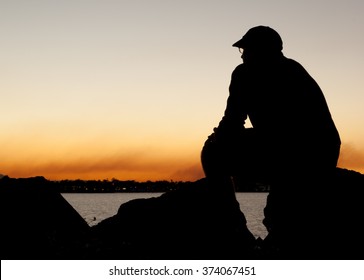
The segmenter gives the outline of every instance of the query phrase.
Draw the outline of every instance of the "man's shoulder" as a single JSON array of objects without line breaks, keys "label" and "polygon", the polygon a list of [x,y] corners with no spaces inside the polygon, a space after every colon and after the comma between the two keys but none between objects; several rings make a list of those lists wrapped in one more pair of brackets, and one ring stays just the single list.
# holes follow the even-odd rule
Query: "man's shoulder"
[{"label": "man's shoulder", "polygon": [[313,79],[306,69],[305,70],[304,66],[295,60],[289,58],[285,58],[285,70],[290,76],[295,77],[301,79],[305,79],[306,82],[307,80],[308,79]]},{"label": "man's shoulder", "polygon": [[237,66],[236,67],[234,71],[237,70],[241,69],[245,69],[246,68],[246,64],[242,63]]},{"label": "man's shoulder", "polygon": [[304,69],[304,68],[300,63],[295,60],[290,58],[284,57],[284,59],[283,60],[285,64],[289,67],[299,69]]},{"label": "man's shoulder", "polygon": [[246,72],[247,70],[246,64],[242,63],[238,65],[233,71],[233,75],[238,74],[240,74]]},{"label": "man's shoulder", "polygon": [[[305,72],[307,72],[303,66],[300,63],[293,59],[283,56],[283,57],[268,67],[270,70],[274,69],[278,70],[279,68],[289,70],[287,71],[292,71],[296,73]],[[256,72],[255,70],[260,68],[248,66],[248,65],[244,63],[240,63],[234,70],[233,69],[232,76],[237,76],[241,77],[244,76],[249,75]]]}]

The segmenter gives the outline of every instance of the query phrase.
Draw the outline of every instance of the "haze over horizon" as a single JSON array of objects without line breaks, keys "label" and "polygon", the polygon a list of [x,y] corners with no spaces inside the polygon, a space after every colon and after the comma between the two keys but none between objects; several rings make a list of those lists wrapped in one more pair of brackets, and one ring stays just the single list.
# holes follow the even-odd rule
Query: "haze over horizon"
[{"label": "haze over horizon", "polygon": [[[0,2],[0,31],[1,37],[0,68],[0,82],[1,102],[0,173],[13,177],[43,176],[49,179],[96,179],[193,181],[203,177],[200,161],[200,151],[207,137],[223,116],[232,71],[241,61],[239,51],[231,46],[250,28],[257,25],[266,25],[276,29],[283,39],[285,56],[300,62],[317,82],[323,91],[342,140],[342,149],[338,166],[364,173],[364,16],[364,2],[359,0],[339,1],[322,0],[297,2],[285,0],[272,1],[264,0],[248,2],[235,0],[219,1],[114,0],[98,1],[94,0],[54,1],[5,0]],[[278,118],[277,125],[283,125]]]}]

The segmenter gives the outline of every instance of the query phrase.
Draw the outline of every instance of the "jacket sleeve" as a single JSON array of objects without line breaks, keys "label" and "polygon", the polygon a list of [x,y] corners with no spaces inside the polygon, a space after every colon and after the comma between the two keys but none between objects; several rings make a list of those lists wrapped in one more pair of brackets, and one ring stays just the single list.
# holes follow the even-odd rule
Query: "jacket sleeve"
[{"label": "jacket sleeve", "polygon": [[245,122],[247,118],[247,111],[245,107],[244,96],[244,70],[245,68],[243,64],[241,64],[233,71],[229,88],[229,94],[226,107],[223,118],[219,123],[218,127],[215,129],[215,133],[220,137],[227,138],[232,137],[240,133],[242,129],[244,129]]}]

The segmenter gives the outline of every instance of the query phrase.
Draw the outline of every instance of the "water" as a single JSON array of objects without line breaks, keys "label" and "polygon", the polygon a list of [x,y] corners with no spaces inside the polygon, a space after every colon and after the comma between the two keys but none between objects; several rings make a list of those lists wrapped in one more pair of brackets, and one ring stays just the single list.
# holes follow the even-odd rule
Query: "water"
[{"label": "water", "polygon": [[[62,193],[63,197],[71,204],[86,221],[91,226],[96,224],[103,220],[116,214],[120,205],[130,200],[138,198],[147,198],[160,196],[163,193],[82,193]],[[260,237],[264,239],[267,235],[267,231],[262,223],[264,216],[263,212],[266,202],[267,193],[237,193],[236,195],[242,211],[244,213],[247,220],[247,225],[249,229],[255,237]]]}]

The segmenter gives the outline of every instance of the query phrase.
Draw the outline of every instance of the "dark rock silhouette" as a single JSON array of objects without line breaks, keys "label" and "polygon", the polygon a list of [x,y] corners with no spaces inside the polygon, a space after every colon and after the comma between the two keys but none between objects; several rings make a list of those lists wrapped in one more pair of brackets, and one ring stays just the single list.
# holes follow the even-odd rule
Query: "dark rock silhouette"
[{"label": "dark rock silhouette", "polygon": [[95,257],[100,258],[121,258],[144,259],[239,259],[252,258],[254,251],[255,239],[246,226],[245,215],[241,212],[238,204],[230,205],[222,204],[218,197],[214,197],[209,191],[204,179],[191,184],[187,187],[166,193],[157,198],[141,199],[136,199],[121,205],[116,215],[101,222],[92,228],[93,237],[100,242],[102,250]]},{"label": "dark rock silhouette", "polygon": [[[286,239],[282,243],[288,247],[277,248],[274,239],[269,233],[264,241],[265,257],[273,259],[346,259],[364,259],[364,240],[362,237],[364,233],[364,225],[363,221],[364,209],[363,201],[364,189],[364,175],[357,172],[339,168],[336,168],[334,175],[320,186],[321,189],[316,191],[314,189],[310,191],[310,195],[316,199],[307,199],[306,206],[298,216],[297,212],[284,214],[292,220],[287,219],[287,224],[283,226],[287,231],[281,234]],[[307,197],[303,196],[304,199],[298,198],[301,202]],[[317,186],[316,182],[312,182],[312,185]],[[297,232],[295,227],[301,231]]]},{"label": "dark rock silhouette", "polygon": [[[237,204],[226,205],[210,191],[204,178],[176,190],[170,191],[156,198],[133,200],[121,205],[116,215],[102,221],[91,228],[58,192],[53,190],[50,182],[41,177],[25,179],[13,179],[5,176],[0,181],[2,220],[1,255],[2,259],[280,259],[279,248],[274,247],[269,240],[255,240],[247,228],[245,219]],[[305,255],[294,254],[294,247],[291,256],[284,255],[285,259],[364,259],[363,221],[364,207],[362,202],[364,191],[364,175],[354,171],[337,168],[334,179],[326,186],[328,191],[326,199],[322,201],[323,217],[322,223],[324,230],[318,230],[312,251]],[[294,232],[287,232],[287,237],[297,241]],[[308,241],[300,236],[300,242],[304,243]]]},{"label": "dark rock silhouette", "polygon": [[42,177],[38,177],[25,179],[13,179],[8,177],[4,177],[0,180],[1,206],[1,211],[2,215],[1,224],[1,255],[2,259],[68,259],[79,258],[83,249],[86,235],[90,228],[85,221],[71,205],[63,198],[61,194],[53,190],[48,181]]}]

